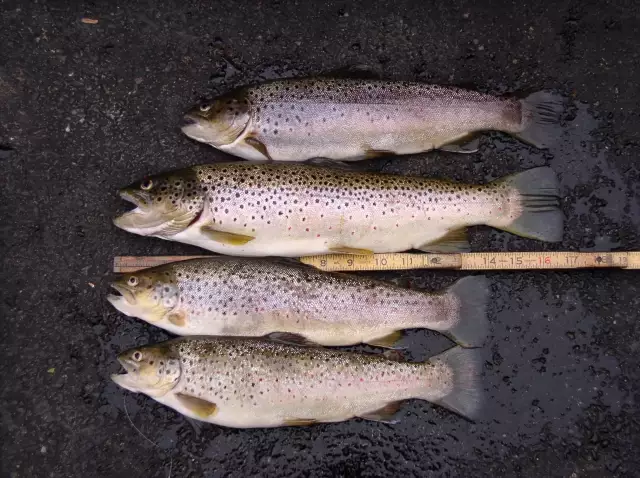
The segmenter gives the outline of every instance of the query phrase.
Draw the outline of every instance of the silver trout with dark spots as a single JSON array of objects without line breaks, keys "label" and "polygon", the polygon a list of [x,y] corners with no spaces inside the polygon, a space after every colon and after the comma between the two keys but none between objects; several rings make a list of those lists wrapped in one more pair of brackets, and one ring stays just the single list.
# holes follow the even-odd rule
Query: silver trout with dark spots
[{"label": "silver trout with dark spots", "polygon": [[401,337],[401,330],[411,328],[427,328],[445,333],[461,346],[481,346],[486,338],[488,325],[486,314],[488,287],[486,279],[481,276],[463,278],[445,291],[430,294],[419,290],[410,290],[364,277],[323,272],[307,266],[262,259],[235,258],[223,256],[177,262],[122,275],[112,286],[120,293],[107,297],[112,304],[124,314],[137,317],[179,335],[217,335],[254,337],[277,333],[284,339],[293,342],[309,341],[328,346],[350,345],[362,342],[391,348]]},{"label": "silver trout with dark spots", "polygon": [[238,89],[212,101],[195,107],[185,115],[182,131],[189,137],[240,157],[251,160],[302,161],[317,157],[348,161],[393,154],[412,154],[439,148],[459,152],[472,152],[478,148],[475,141],[465,147],[459,146],[472,140],[476,133],[488,130],[503,131],[537,147],[546,148],[555,136],[563,106],[562,99],[549,93],[537,92],[524,99],[502,98],[463,89],[416,83],[345,79],[286,79]]},{"label": "silver trout with dark spots", "polygon": [[353,353],[318,347],[296,346],[268,340],[221,337],[185,337],[154,345],[130,349],[117,357],[127,373],[112,375],[112,379],[120,386],[135,393],[143,393],[189,417],[224,426],[241,428],[307,425],[323,422],[337,422],[357,417],[389,422],[404,400],[411,399],[427,400],[469,418],[478,416],[482,388],[479,379],[482,363],[477,349],[453,348],[422,363],[413,363],[391,360],[379,355]]},{"label": "silver trout with dark spots", "polygon": [[120,195],[137,206],[114,220],[118,227],[137,234],[192,244],[222,254],[252,256],[286,256],[293,257],[329,253],[363,254],[404,251],[412,248],[440,252],[453,252],[469,249],[465,228],[474,225],[488,225],[523,236],[548,241],[560,241],[562,237],[563,219],[559,206],[559,192],[555,175],[550,168],[536,168],[482,185],[467,185],[446,181],[386,174],[353,172],[293,163],[267,163],[238,162],[196,166],[150,177],[121,190]]}]

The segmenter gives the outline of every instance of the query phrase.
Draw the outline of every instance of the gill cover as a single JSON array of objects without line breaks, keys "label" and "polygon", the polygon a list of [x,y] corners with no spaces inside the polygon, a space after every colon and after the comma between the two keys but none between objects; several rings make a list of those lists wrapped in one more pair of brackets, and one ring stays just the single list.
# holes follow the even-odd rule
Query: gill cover
[{"label": "gill cover", "polygon": [[118,360],[127,373],[122,374],[114,374],[110,377],[118,385],[128,390],[136,393],[141,392],[153,397],[163,396],[175,387],[180,378],[181,370],[179,355],[169,341],[156,345],[131,349],[118,355]]},{"label": "gill cover", "polygon": [[111,283],[111,287],[117,291],[119,295],[111,294],[106,298],[116,309],[128,316],[136,317],[151,323],[157,322],[164,318],[178,305],[179,297],[179,289],[174,283],[172,271],[166,265],[156,268],[121,275],[118,279]]},{"label": "gill cover", "polygon": [[185,134],[195,140],[217,146],[224,146],[232,143],[240,137],[250,123],[251,117],[251,105],[243,90],[237,90],[226,95],[194,107],[185,114],[182,130]]},{"label": "gill cover", "polygon": [[188,168],[146,178],[120,190],[120,197],[136,205],[134,209],[114,219],[114,224],[118,227],[130,232],[146,236],[153,236],[166,237],[174,235],[186,229],[199,215],[203,207],[203,195],[197,179],[197,175],[193,169]]}]

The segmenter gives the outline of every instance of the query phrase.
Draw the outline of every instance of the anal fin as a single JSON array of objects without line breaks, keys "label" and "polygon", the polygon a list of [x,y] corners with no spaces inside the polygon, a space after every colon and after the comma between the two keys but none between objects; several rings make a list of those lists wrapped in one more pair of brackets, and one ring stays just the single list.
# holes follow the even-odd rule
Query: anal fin
[{"label": "anal fin", "polygon": [[389,403],[380,409],[374,411],[369,413],[359,415],[359,417],[367,420],[371,420],[391,424],[395,424],[399,422],[399,420],[393,420],[393,416],[398,412],[404,402],[405,401],[396,401]]},{"label": "anal fin", "polygon": [[445,235],[430,243],[420,246],[418,249],[425,252],[452,253],[467,252],[470,250],[470,245],[468,239],[467,229],[465,228],[448,231]]},{"label": "anal fin", "polygon": [[396,331],[384,336],[369,340],[364,342],[370,345],[388,348],[392,348],[403,336],[403,331]]},{"label": "anal fin", "polygon": [[218,408],[216,404],[203,399],[182,393],[176,393],[175,396],[181,404],[199,418],[205,419],[213,415],[217,412]]},{"label": "anal fin", "polygon": [[229,245],[240,246],[245,244],[256,238],[251,236],[227,232],[217,230],[210,226],[201,226],[200,232],[207,237],[212,240],[224,244]]},{"label": "anal fin", "polygon": [[370,255],[374,254],[373,251],[366,249],[354,248],[343,246],[336,246],[328,249],[332,253],[342,254],[359,255]]}]

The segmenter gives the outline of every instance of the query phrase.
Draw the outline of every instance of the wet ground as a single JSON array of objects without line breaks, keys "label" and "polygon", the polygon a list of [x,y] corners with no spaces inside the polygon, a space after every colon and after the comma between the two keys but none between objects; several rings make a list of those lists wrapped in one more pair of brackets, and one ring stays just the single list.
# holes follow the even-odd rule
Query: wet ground
[{"label": "wet ground", "polygon": [[[437,153],[370,164],[391,171],[482,182],[537,165],[551,165],[560,174],[567,231],[562,245],[546,246],[485,228],[473,229],[474,250],[639,250],[640,66],[640,9],[632,2],[574,1],[552,2],[436,2],[429,8],[421,1],[369,2],[154,2],[97,1],[88,3],[0,0],[0,146],[2,258],[1,438],[1,476],[374,476],[638,476],[640,437],[638,398],[640,333],[637,273],[618,271],[491,273],[493,298],[490,309],[492,336],[484,351],[484,377],[487,400],[483,417],[474,423],[420,401],[403,407],[398,426],[359,421],[311,427],[268,430],[237,430],[194,424],[148,398],[124,392],[108,379],[118,368],[114,355],[123,348],[165,339],[167,334],[115,312],[104,299],[111,260],[117,254],[183,254],[197,252],[193,247],[130,235],[112,226],[111,217],[125,208],[115,190],[133,180],[164,169],[225,159],[224,154],[186,139],[176,128],[182,111],[196,100],[244,83],[283,76],[323,73],[349,65],[366,64],[384,77],[463,85],[494,93],[550,89],[571,99],[555,147],[542,153],[498,133],[484,136],[480,152],[465,156]],[[452,283],[461,272],[423,272],[378,274],[420,288],[435,289]],[[443,337],[416,330],[405,339],[415,360],[440,352],[451,344]],[[98,19],[98,24],[81,23],[82,16]]]}]

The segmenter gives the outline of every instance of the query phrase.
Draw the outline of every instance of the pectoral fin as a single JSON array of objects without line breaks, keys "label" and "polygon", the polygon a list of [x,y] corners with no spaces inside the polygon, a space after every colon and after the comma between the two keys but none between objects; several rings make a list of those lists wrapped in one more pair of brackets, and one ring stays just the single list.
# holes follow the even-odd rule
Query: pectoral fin
[{"label": "pectoral fin", "polygon": [[466,228],[451,230],[443,236],[435,241],[419,247],[418,249],[427,252],[450,253],[468,252],[470,249],[470,245],[468,240],[468,236]]},{"label": "pectoral fin", "polygon": [[403,333],[400,331],[395,331],[385,336],[365,341],[369,344],[373,346],[385,347],[386,348],[391,348],[403,337]]},{"label": "pectoral fin", "polygon": [[340,246],[328,248],[331,253],[341,254],[360,255],[370,255],[374,254],[373,251],[366,249],[362,249]]},{"label": "pectoral fin", "polygon": [[215,414],[218,408],[216,404],[203,399],[182,393],[177,393],[175,396],[182,405],[199,418],[205,419]]},{"label": "pectoral fin", "polygon": [[314,419],[297,418],[291,417],[293,418],[285,418],[284,423],[285,426],[304,426],[316,424],[318,423],[318,420]]},{"label": "pectoral fin", "polygon": [[389,403],[380,409],[366,414],[359,415],[360,418],[391,424],[399,423],[399,420],[393,420],[392,418],[398,411],[401,407],[404,401],[396,401]]},{"label": "pectoral fin", "polygon": [[256,238],[251,236],[226,232],[221,231],[217,230],[210,226],[202,226],[201,229],[202,234],[214,241],[219,242],[223,244],[236,246],[240,246],[245,244]]},{"label": "pectoral fin", "polygon": [[244,139],[244,142],[255,149],[259,152],[266,158],[270,161],[273,161],[267,149],[266,145],[256,138],[254,137],[248,137]]},{"label": "pectoral fin", "polygon": [[184,327],[186,324],[186,318],[184,313],[180,312],[181,313],[172,313],[168,314],[167,319],[172,324],[180,327]]}]

